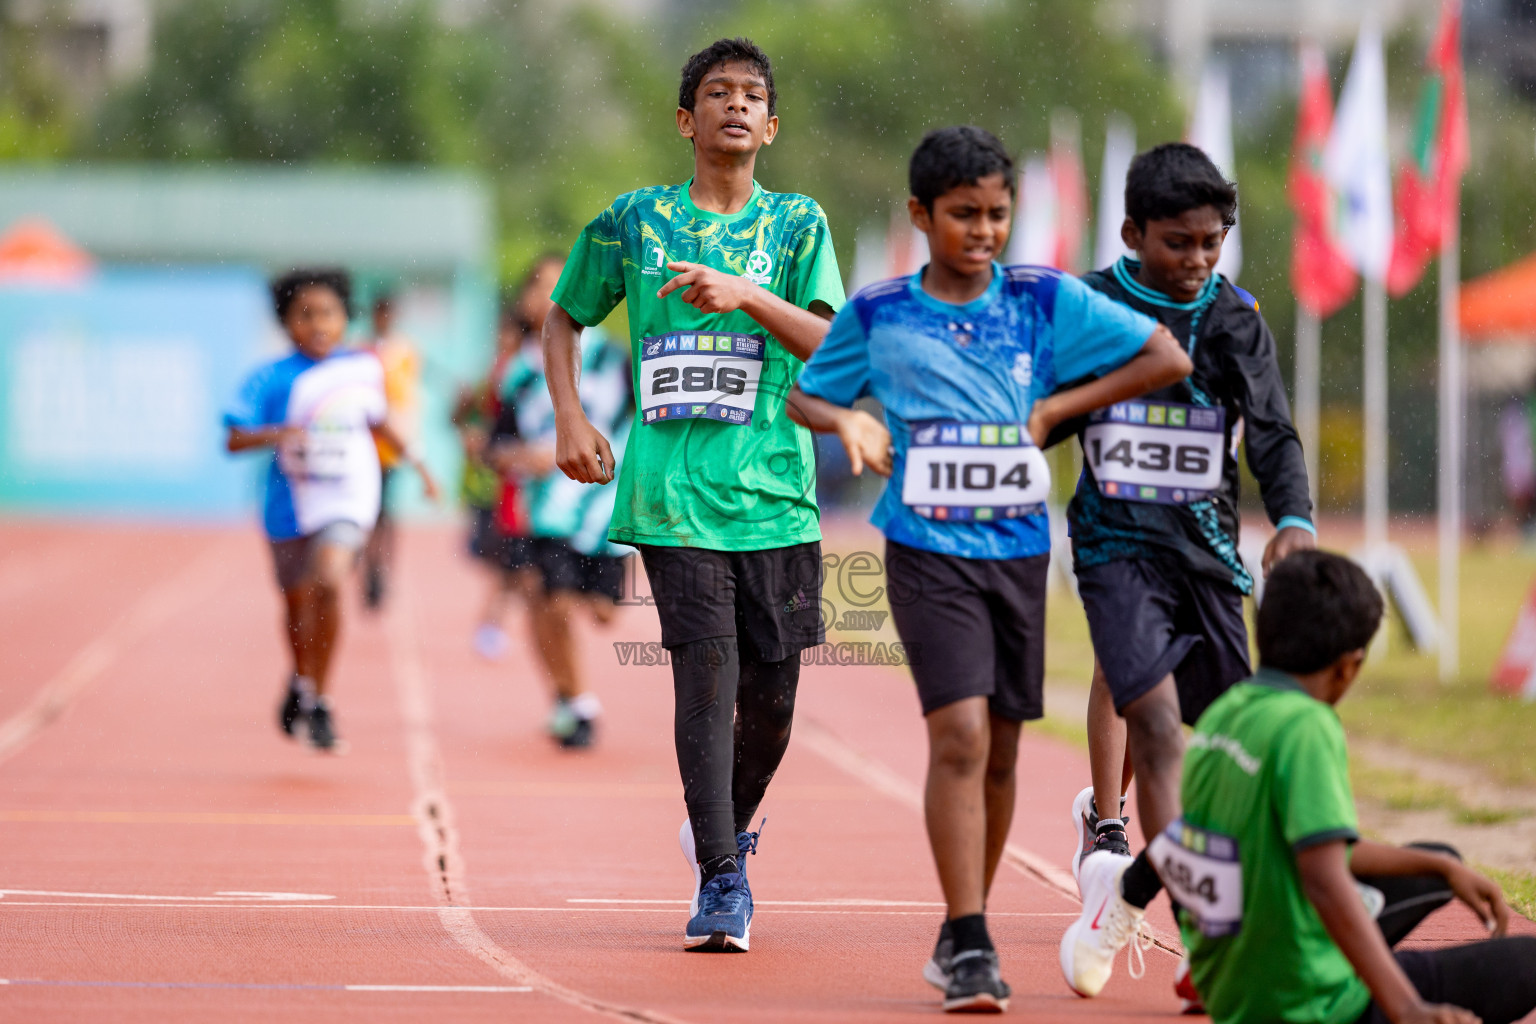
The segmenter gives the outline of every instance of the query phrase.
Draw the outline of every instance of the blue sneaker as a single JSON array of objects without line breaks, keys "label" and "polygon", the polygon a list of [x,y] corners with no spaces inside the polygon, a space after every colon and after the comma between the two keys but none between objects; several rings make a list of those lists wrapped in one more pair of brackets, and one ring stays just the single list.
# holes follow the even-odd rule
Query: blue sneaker
[{"label": "blue sneaker", "polygon": [[[679,828],[679,846],[693,875],[694,884],[690,905],[690,917],[699,913],[699,900],[701,888],[701,872],[696,856],[695,846],[691,823],[686,817]],[[743,885],[747,886],[750,897],[750,888],[746,880],[746,866],[745,857],[749,854],[755,854],[761,832],[766,821],[765,816],[760,823],[758,832],[739,832],[736,837],[738,852],[737,861],[742,878]]]},{"label": "blue sneaker", "polygon": [[738,852],[737,862],[745,885],[746,877],[746,855],[751,854],[755,855],[761,832],[766,822],[765,816],[760,822],[758,832],[739,832],[736,837]]},{"label": "blue sneaker", "polygon": [[743,874],[732,872],[715,876],[701,887],[698,902],[698,911],[690,920],[685,930],[684,944],[685,950],[705,952],[748,952],[750,927],[753,914],[753,902]]}]

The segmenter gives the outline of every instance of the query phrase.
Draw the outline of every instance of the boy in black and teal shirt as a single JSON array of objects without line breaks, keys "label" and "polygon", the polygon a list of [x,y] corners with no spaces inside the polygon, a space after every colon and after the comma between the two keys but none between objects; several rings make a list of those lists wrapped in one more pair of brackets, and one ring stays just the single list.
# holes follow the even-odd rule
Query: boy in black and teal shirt
[{"label": "boy in black and teal shirt", "polygon": [[1391,954],[1391,947],[1433,910],[1459,897],[1499,936],[1507,929],[1508,915],[1499,886],[1463,865],[1448,846],[1393,847],[1360,839],[1349,781],[1345,734],[1333,707],[1354,682],[1382,615],[1382,600],[1362,569],[1341,556],[1311,550],[1293,555],[1270,573],[1256,625],[1261,667],[1252,679],[1231,688],[1202,715],[1186,754],[1182,785],[1183,817],[1153,841],[1152,859],[1179,906],[1181,933],[1190,957],[1192,980],[1215,1024],[1374,1024],[1419,1022],[1509,1024],[1536,1009],[1536,937],[1527,936]]},{"label": "boy in black and teal shirt", "polygon": [[1107,983],[1115,955],[1129,940],[1162,884],[1145,856],[1132,859],[1120,807],[1134,766],[1141,831],[1148,841],[1177,816],[1184,724],[1192,725],[1211,701],[1250,673],[1243,601],[1254,584],[1238,552],[1239,450],[1241,446],[1276,534],[1264,552],[1264,568],[1315,543],[1303,448],[1292,424],[1272,335],[1252,297],[1215,272],[1225,237],[1236,216],[1237,190],[1196,146],[1166,143],[1139,155],[1127,173],[1123,242],[1138,255],[1083,278],[1090,287],[1155,318],[1173,332],[1194,365],[1187,378],[1110,408],[1077,425],[1085,466],[1067,515],[1076,575],[1096,657],[1087,722],[1093,785],[1078,795],[1071,813],[1079,837],[1072,864],[1084,898],[1084,914],[1065,933],[1060,948],[1061,969],[1074,992],[1093,997]]}]

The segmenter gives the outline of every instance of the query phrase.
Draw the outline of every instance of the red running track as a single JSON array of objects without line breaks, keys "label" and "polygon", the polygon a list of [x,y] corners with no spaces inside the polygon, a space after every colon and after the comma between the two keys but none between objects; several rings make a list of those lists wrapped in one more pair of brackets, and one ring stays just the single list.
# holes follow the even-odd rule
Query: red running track
[{"label": "red running track", "polygon": [[[467,643],[484,584],[449,530],[407,531],[390,607],[376,618],[352,609],[333,681],[338,720],[351,754],[324,758],[280,737],[273,721],[285,669],[277,628],[279,611],[264,544],[253,531],[0,524],[0,952],[0,1021],[386,1020],[875,1021],[938,1015],[938,997],[918,976],[943,913],[917,807],[925,749],[920,717],[904,669],[807,668],[793,743],[763,809],[770,821],[750,869],[758,905],[750,955],[686,955],[679,949],[691,879],[675,845],[683,808],[671,747],[669,669],[620,665],[611,641],[658,638],[653,610],[633,607],[606,631],[582,630],[584,656],[608,711],[597,748],[562,753],[541,734],[547,699],[522,638],[500,666],[477,660]],[[1033,732],[1024,743],[1014,842],[989,908],[1016,1011],[1047,1019],[1126,1020],[1173,1014],[1173,955],[1154,948],[1140,982],[1120,968],[1103,998],[1085,1002],[1067,992],[1056,965],[1057,940],[1076,910],[1065,865],[1072,837],[1067,810],[1088,769],[1073,747]],[[1469,916],[1442,912],[1426,935],[1433,942],[1476,937]],[[1172,935],[1166,911],[1155,912],[1156,930]]]}]

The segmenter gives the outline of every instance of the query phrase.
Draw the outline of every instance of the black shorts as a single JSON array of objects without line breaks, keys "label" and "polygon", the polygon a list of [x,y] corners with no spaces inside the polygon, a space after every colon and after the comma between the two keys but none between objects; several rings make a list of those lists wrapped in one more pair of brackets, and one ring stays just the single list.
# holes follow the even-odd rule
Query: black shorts
[{"label": "black shorts", "polygon": [[820,541],[764,550],[737,552],[698,548],[639,545],[661,624],[662,646],[673,649],[703,639],[734,637],[740,642],[743,659],[775,663],[826,641],[820,596],[823,567]]},{"label": "black shorts", "polygon": [[531,539],[531,563],[540,570],[545,591],[561,590],[604,596],[617,603],[624,595],[624,561],[623,557],[585,555],[575,550],[567,540],[560,538],[541,537]]},{"label": "black shorts", "polygon": [[970,559],[913,548],[887,540],[886,572],[893,622],[906,649],[924,715],[964,698],[986,696],[992,713],[1015,722],[1039,719],[1043,716],[1044,620],[1049,554],[1009,560]]},{"label": "black shorts", "polygon": [[1191,726],[1220,694],[1251,675],[1248,638],[1243,612],[1243,597],[1236,589],[1154,560],[1128,559],[1077,569],[1078,589],[1087,616],[1094,652],[1111,692],[1117,712],[1148,692],[1170,673],[1175,677],[1183,721]]},{"label": "black shorts", "polygon": [[501,536],[494,526],[495,514],[493,509],[469,506],[470,524],[468,543],[468,550],[472,557],[495,564],[499,564]]}]

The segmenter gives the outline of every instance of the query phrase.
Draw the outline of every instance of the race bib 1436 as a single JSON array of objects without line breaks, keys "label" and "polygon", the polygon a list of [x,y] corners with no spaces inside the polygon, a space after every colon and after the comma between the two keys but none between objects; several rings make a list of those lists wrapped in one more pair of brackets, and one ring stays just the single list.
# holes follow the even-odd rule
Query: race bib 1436
[{"label": "race bib 1436", "polygon": [[1023,425],[964,423],[938,420],[912,422],[902,489],[902,501],[920,516],[936,520],[978,522],[1020,517],[1038,512],[1050,493],[1049,466]]},{"label": "race bib 1436", "polygon": [[750,424],[759,388],[766,349],[766,339],[756,335],[732,334],[674,333],[642,339],[639,375],[639,401],[642,423],[653,424],[674,419],[706,418],[729,424],[743,425]]},{"label": "race bib 1436", "polygon": [[1174,404],[1139,401],[1123,402],[1093,413],[1083,436],[1084,453],[1104,497],[1167,504],[1183,504],[1203,498],[1221,486],[1225,443],[1224,409]]},{"label": "race bib 1436", "polygon": [[1212,937],[1231,935],[1241,930],[1243,915],[1243,881],[1237,841],[1232,837],[1187,825],[1176,820],[1153,840],[1150,849],[1151,859],[1169,893],[1195,920],[1202,934]]}]

